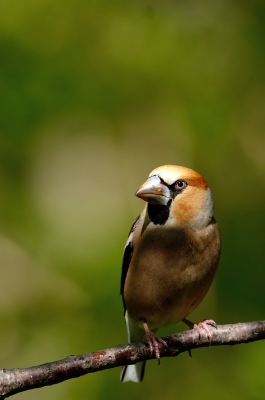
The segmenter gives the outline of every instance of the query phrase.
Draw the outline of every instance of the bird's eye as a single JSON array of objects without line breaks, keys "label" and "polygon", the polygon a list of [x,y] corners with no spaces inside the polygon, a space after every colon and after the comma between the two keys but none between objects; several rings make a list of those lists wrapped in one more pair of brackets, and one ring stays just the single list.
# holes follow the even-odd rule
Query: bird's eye
[{"label": "bird's eye", "polygon": [[175,184],[175,188],[179,191],[180,191],[184,190],[187,186],[188,185],[186,181],[184,180],[177,180]]}]

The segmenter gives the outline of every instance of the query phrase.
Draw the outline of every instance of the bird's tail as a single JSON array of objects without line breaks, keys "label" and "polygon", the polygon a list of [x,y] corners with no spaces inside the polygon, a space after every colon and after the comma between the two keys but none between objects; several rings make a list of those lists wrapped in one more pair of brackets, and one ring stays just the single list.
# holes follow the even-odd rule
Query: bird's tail
[{"label": "bird's tail", "polygon": [[[121,373],[120,378],[122,382],[126,382],[130,381],[135,382],[141,382],[144,376],[145,366],[145,361],[136,364],[124,366]],[[142,324],[136,321],[129,317],[127,310],[125,314],[125,319],[127,328],[128,336],[128,342],[131,343],[146,340],[146,335],[144,330]]]},{"label": "bird's tail", "polygon": [[144,376],[145,366],[146,362],[144,361],[142,362],[140,362],[134,365],[128,365],[124,366],[121,373],[120,378],[122,382],[130,382],[128,381],[137,382],[135,383],[141,382]]}]

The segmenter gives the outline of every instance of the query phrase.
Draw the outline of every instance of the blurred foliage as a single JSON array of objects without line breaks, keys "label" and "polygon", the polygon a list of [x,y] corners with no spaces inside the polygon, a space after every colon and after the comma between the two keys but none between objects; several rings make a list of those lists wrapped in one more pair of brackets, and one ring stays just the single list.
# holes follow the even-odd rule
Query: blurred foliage
[{"label": "blurred foliage", "polygon": [[[220,268],[210,293],[191,319],[214,318],[219,324],[264,319],[265,299],[264,295],[265,157],[265,80],[265,12],[264,1],[184,0],[87,1],[51,0],[2,0],[0,16],[0,80],[1,96],[0,119],[0,216],[1,226],[0,249],[0,348],[1,368],[24,367],[127,342],[119,289],[122,250],[131,224],[144,205],[133,195],[152,169],[166,163],[185,165],[198,170],[209,182],[215,198],[216,216],[222,231],[223,249]],[[148,363],[145,381],[139,385],[120,383],[117,369],[95,374],[48,388],[17,395],[17,399],[88,399],[134,399],[139,396],[146,399],[264,399],[265,383],[263,375],[264,342],[230,348],[211,348],[194,351],[192,360],[185,353],[175,359],[164,359],[158,368],[156,361]],[[180,324],[163,333],[185,328]]]}]

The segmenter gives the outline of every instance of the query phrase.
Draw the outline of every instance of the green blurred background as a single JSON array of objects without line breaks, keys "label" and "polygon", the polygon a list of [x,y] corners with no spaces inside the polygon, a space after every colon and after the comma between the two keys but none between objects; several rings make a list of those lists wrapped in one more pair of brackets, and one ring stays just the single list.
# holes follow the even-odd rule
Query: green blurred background
[{"label": "green blurred background", "polygon": [[[208,180],[214,195],[217,219],[222,232],[223,248],[220,268],[211,291],[191,319],[213,318],[221,324],[264,319],[265,248],[264,243],[265,209],[265,80],[265,1],[155,0],[130,1],[78,0],[0,0],[0,213],[1,225],[0,248],[0,368],[25,367],[63,358],[68,355],[101,349],[126,342],[126,332],[119,289],[122,252],[131,225],[144,203],[133,195],[154,167],[167,163],[183,165],[196,169]],[[96,399],[213,399],[265,399],[264,363],[265,349],[263,341],[245,346],[211,348],[194,351],[192,360],[186,353],[174,359],[163,359],[160,367],[155,360],[148,363],[145,380],[142,384],[120,384],[118,369],[101,372],[54,386],[17,395],[17,399]],[[183,324],[160,333],[166,334],[185,329]]]}]

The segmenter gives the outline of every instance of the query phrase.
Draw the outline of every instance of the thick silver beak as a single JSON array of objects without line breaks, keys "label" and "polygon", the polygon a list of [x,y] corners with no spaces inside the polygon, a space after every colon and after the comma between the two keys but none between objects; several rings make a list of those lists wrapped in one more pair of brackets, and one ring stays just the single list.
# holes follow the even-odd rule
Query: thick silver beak
[{"label": "thick silver beak", "polygon": [[171,197],[169,188],[161,182],[160,178],[157,176],[152,176],[145,182],[135,194],[138,197],[151,204],[167,205],[167,204]]}]

